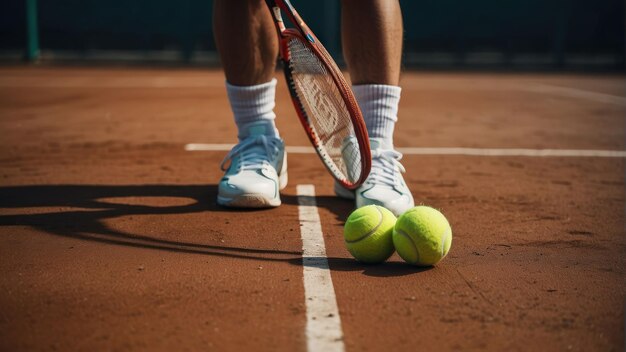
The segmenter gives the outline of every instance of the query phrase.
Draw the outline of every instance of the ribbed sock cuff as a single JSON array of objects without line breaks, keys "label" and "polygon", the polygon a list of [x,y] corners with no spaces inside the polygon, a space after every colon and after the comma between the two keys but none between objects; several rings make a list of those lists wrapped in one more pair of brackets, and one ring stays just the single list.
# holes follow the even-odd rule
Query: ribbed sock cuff
[{"label": "ribbed sock cuff", "polygon": [[388,149],[393,149],[393,136],[395,124],[397,120],[398,107],[401,94],[401,88],[397,86],[373,84],[367,84],[363,85],[356,85],[352,87],[356,99],[362,112],[368,132],[370,138],[378,138],[382,140],[383,148]]},{"label": "ribbed sock cuff", "polygon": [[277,137],[278,132],[275,126],[274,120],[276,116],[273,110],[275,106],[275,94],[277,79],[273,79],[269,82],[251,86],[234,86],[226,81],[226,88],[231,107],[238,130],[238,136],[240,140],[244,137],[241,133],[245,131],[246,126],[253,122],[264,121],[270,122]]}]

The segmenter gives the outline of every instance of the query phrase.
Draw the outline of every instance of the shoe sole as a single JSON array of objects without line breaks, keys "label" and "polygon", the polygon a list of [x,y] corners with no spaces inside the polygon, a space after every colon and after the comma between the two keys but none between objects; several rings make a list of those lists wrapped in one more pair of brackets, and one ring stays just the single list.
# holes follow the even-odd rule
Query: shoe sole
[{"label": "shoe sole", "polygon": [[224,198],[218,196],[217,201],[219,205],[227,207],[240,208],[267,208],[276,207],[281,205],[280,197],[268,198],[264,195],[246,194],[248,195],[243,195],[232,198]]}]

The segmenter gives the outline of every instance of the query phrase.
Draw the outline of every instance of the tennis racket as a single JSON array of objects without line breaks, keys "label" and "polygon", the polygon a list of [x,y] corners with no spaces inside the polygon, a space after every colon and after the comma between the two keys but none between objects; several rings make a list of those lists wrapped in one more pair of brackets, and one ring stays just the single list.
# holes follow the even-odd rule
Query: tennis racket
[{"label": "tennis racket", "polygon": [[[360,110],[348,84],[334,61],[288,0],[265,0],[272,14],[279,38],[280,54],[289,91],[297,114],[311,142],[320,158],[334,178],[347,189],[355,189],[363,183],[369,174],[371,163],[371,154],[366,127]],[[285,13],[295,28],[285,28],[281,12]]]}]

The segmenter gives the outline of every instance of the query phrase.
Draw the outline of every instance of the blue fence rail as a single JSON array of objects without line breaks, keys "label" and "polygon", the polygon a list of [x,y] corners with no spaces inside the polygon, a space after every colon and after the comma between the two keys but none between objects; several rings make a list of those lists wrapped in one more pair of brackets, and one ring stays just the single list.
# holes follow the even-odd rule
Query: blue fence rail
[{"label": "blue fence rail", "polygon": [[[435,66],[452,67],[519,67],[623,69],[625,48],[624,0],[479,0],[473,1],[451,0],[401,0],[405,25],[405,64],[427,67]],[[211,62],[216,60],[215,46],[211,31],[212,1],[202,0],[137,0],[133,1],[111,0],[105,2],[93,0],[24,1],[5,1],[0,6],[0,53],[19,53],[23,57],[33,60],[41,56],[50,59],[95,59],[190,62]],[[294,4],[335,57],[341,59],[339,0],[321,0],[317,1],[295,0]]]}]

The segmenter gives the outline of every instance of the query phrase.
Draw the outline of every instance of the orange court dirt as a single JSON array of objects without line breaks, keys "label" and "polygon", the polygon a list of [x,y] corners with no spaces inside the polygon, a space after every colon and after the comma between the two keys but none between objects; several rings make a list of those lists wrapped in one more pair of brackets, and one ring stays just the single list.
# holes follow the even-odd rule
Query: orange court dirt
[{"label": "orange court dirt", "polygon": [[[405,178],[417,202],[440,209],[451,223],[454,238],[450,254],[434,268],[409,267],[396,254],[383,265],[363,265],[351,258],[343,243],[342,224],[353,209],[353,203],[334,196],[331,178],[314,153],[289,155],[290,183],[282,194],[283,206],[268,210],[234,210],[217,207],[215,201],[223,151],[185,152],[186,143],[234,144],[236,137],[220,70],[0,66],[0,350],[127,350],[306,351],[306,311],[296,185],[313,184],[347,351],[481,350],[620,351],[624,349],[625,255],[624,158],[431,155],[404,155]],[[624,151],[626,142],[624,75],[436,73],[406,72],[402,80],[403,92],[395,140],[397,147],[448,147],[604,150]],[[294,113],[284,82],[280,79],[277,100],[277,124],[288,146],[306,146],[308,142]]]}]

